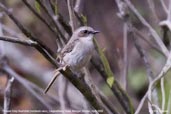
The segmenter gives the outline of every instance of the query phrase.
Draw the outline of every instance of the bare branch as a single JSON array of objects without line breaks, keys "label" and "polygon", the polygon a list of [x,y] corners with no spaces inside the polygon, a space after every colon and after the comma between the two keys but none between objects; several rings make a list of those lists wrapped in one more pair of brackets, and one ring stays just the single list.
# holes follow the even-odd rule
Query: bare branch
[{"label": "bare branch", "polygon": [[171,21],[171,1],[169,1],[169,6],[167,19],[170,21]]},{"label": "bare branch", "polygon": [[60,42],[61,44],[61,40],[59,40],[58,32],[57,34],[56,31],[51,27],[53,26],[50,26],[48,22],[33,9],[35,8],[31,8],[33,7],[26,1],[28,0],[22,0],[27,7],[32,11],[34,15],[38,17],[49,29],[52,33],[54,33],[56,37]]},{"label": "bare branch", "polygon": [[50,53],[53,57],[55,54],[50,50],[52,49],[50,49],[41,41],[37,38],[36,38],[26,29],[24,27],[13,15],[2,3],[0,3],[0,7],[13,21],[25,35],[32,40],[37,42],[40,46],[47,50],[49,54]]},{"label": "bare branch", "polygon": [[171,90],[170,88],[169,97],[169,98],[167,106],[167,113],[165,114],[170,114],[171,112],[171,106],[170,108],[171,104]]},{"label": "bare branch", "polygon": [[[145,95],[141,101],[140,103],[141,105],[139,105],[138,109],[141,109],[142,104],[144,104],[144,102],[147,96],[150,102],[152,98],[151,97],[152,89],[153,91],[154,87],[159,80],[165,76],[165,75],[171,67],[171,62],[170,64],[171,60],[171,55],[170,53],[168,59],[166,63],[157,77],[150,82],[148,89]],[[135,111],[137,112],[140,110]],[[138,114],[140,113],[135,113]]]},{"label": "bare branch", "polygon": [[35,47],[43,56],[44,54],[44,58],[45,57],[54,65],[56,65],[56,61],[52,58],[55,56],[55,53],[52,52],[51,49],[50,49],[41,41],[37,39],[39,38],[35,38],[29,31],[24,28],[24,27],[13,15],[4,5],[0,3],[0,7],[3,11],[7,12],[6,13],[13,21],[25,35],[32,40],[37,42],[39,44]]},{"label": "bare branch", "polygon": [[168,57],[169,52],[166,47],[163,43],[160,37],[156,32],[151,26],[142,16],[137,10],[134,6],[130,1],[131,0],[124,0],[125,2],[125,4],[126,2],[128,6],[131,10],[137,17],[144,26],[148,28],[149,31],[153,37],[156,42],[160,47],[165,56]]},{"label": "bare branch", "polygon": [[[103,110],[102,114],[106,114],[106,110],[104,109],[102,104],[99,100],[93,93],[92,89],[87,84],[84,79],[78,79],[78,76],[75,75],[71,72],[72,71],[67,68],[66,71],[64,71],[61,69],[60,71],[65,77],[71,81],[74,86],[75,84],[75,87],[79,89],[81,92],[91,104],[96,110]],[[79,77],[81,77],[80,75]]]},{"label": "bare branch", "polygon": [[134,27],[132,27],[132,28],[134,32],[137,36],[141,37],[142,41],[143,39],[148,45],[149,43],[149,46],[153,48],[158,52],[164,56],[164,54],[156,45],[151,42],[147,40],[149,38],[147,36],[139,31]]},{"label": "bare branch", "polygon": [[10,114],[10,112],[7,112],[10,110],[11,100],[12,89],[12,85],[14,81],[14,77],[10,77],[12,78],[8,79],[7,85],[5,89],[4,102],[4,111],[3,109],[4,113],[5,114]]},{"label": "bare branch", "polygon": [[[121,87],[117,80],[115,80],[114,84],[113,84],[111,88],[108,84],[107,84],[117,98],[117,99],[122,106],[126,113],[131,114],[132,114],[134,109],[133,108],[130,100],[126,93]],[[104,80],[107,80],[107,74],[104,69],[104,67],[101,62],[100,59],[97,63],[95,59],[94,61],[95,58],[92,58],[91,61],[91,62],[98,72],[100,73]]]},{"label": "bare branch", "polygon": [[107,107],[109,108],[112,113],[117,114],[119,113],[117,111],[114,107],[114,106],[108,99],[101,91],[99,91],[99,95],[102,100]]},{"label": "bare branch", "polygon": [[37,45],[38,45],[37,42],[30,40],[23,40],[18,38],[7,36],[0,36],[0,40],[6,41],[14,43],[18,43],[26,46],[33,46],[33,47]]},{"label": "bare branch", "polygon": [[15,76],[13,77],[20,83],[30,92],[44,105],[47,109],[52,109],[52,105],[51,107],[45,100],[44,102],[44,99],[39,95],[31,88],[30,87],[27,81],[26,81],[20,76],[12,69],[8,66],[9,65],[4,64],[3,63],[2,68],[5,72],[11,76]]},{"label": "bare branch", "polygon": [[164,10],[167,15],[168,13],[168,9],[165,4],[164,1],[165,0],[160,0],[161,3]]},{"label": "bare branch", "polygon": [[66,44],[67,40],[63,34],[62,33],[60,29],[52,16],[46,7],[42,2],[41,0],[36,0],[40,5],[45,12],[48,16],[55,27],[58,33],[62,39],[59,39],[61,40],[62,43],[62,40],[63,40]]},{"label": "bare branch", "polygon": [[141,100],[139,104],[137,109],[136,110],[134,114],[140,114],[140,112],[142,108],[142,106],[143,106],[146,99],[148,95],[148,92],[146,92],[146,93]]},{"label": "bare branch", "polygon": [[164,78],[161,78],[160,83],[161,88],[162,100],[162,106],[161,110],[165,110],[165,101],[166,103],[165,91]]},{"label": "bare branch", "polygon": [[[135,46],[143,61],[146,69],[147,75],[147,77],[150,84],[153,79],[154,77],[154,75],[150,66],[150,64],[148,60],[146,55],[145,50],[142,49],[142,48],[137,41],[137,40],[133,34],[132,38],[133,36],[133,39]],[[158,93],[156,89],[155,88],[152,94],[156,104],[159,104],[158,97]],[[138,107],[136,111],[136,114],[138,114],[141,109],[143,104],[142,101],[146,100],[145,99],[144,97],[146,96],[145,94],[141,101],[139,106]]]},{"label": "bare branch", "polygon": [[69,12],[70,24],[72,29],[72,33],[75,29],[75,25],[76,27],[75,22],[74,15],[73,4],[73,0],[67,0],[68,12]]},{"label": "bare branch", "polygon": [[17,39],[12,37],[6,36],[0,36],[0,40],[6,41],[10,42],[17,43],[27,46],[33,46],[34,47],[48,59],[52,64],[56,66],[56,65],[59,66],[55,63],[57,62],[54,60],[55,59],[50,56],[52,55],[48,55],[50,54],[45,50],[38,44],[36,44],[38,43],[30,40],[25,40]]},{"label": "bare branch", "polygon": [[80,9],[81,3],[83,0],[76,0],[75,6],[74,7],[74,11],[78,13],[79,13]]},{"label": "bare branch", "polygon": [[153,25],[157,25],[159,21],[155,8],[154,0],[147,0],[147,1],[149,5],[150,11],[151,9],[151,14],[152,16],[151,15],[153,22],[152,20]]},{"label": "bare branch", "polygon": [[123,87],[126,91],[127,89],[126,90],[127,86],[127,82],[128,70],[128,27],[127,23],[124,23],[123,34],[124,38],[123,39],[123,51],[124,55],[123,53],[124,57],[124,61],[123,59],[124,66],[123,73]]}]

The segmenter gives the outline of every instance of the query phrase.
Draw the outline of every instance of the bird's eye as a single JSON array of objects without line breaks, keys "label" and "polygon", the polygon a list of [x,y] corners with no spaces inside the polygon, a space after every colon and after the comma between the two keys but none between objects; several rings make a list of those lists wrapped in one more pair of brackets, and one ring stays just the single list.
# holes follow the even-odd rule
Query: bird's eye
[{"label": "bird's eye", "polygon": [[85,34],[89,32],[86,30],[83,31]]}]

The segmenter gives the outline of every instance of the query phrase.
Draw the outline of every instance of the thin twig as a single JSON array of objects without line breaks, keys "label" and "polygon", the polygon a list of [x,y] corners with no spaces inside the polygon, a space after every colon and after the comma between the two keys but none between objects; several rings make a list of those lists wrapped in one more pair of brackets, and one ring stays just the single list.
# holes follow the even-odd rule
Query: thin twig
[{"label": "thin twig", "polygon": [[0,3],[0,7],[5,13],[6,11],[6,13],[13,21],[25,35],[32,40],[37,42],[39,44],[35,47],[38,51],[39,49],[39,51],[43,56],[44,54],[44,58],[45,57],[54,65],[56,65],[56,61],[52,58],[55,57],[56,54],[41,41],[37,38],[34,37],[29,31],[24,28],[24,27],[13,15],[4,5]]},{"label": "thin twig", "polygon": [[84,80],[84,81],[89,87],[92,91],[92,92],[97,99],[101,104],[101,106],[106,110],[104,111],[109,112],[108,106],[107,108],[99,95],[98,88],[97,87],[93,82],[91,78],[91,75],[89,71],[86,67],[83,68],[84,72],[83,70],[85,76],[84,77],[82,80]]},{"label": "thin twig", "polygon": [[101,91],[99,91],[99,95],[102,100],[104,103],[110,110],[113,114],[118,114],[117,110],[114,108],[114,106],[108,99]]},{"label": "thin twig", "polygon": [[[90,103],[96,110],[103,110],[102,114],[106,114],[106,111],[105,110],[99,101],[94,95],[91,89],[84,81],[85,80],[81,80],[75,75],[70,71],[71,70],[67,68],[66,71],[61,70],[60,72],[68,79],[73,83],[71,84],[74,84],[76,88],[80,90],[80,91],[86,98]],[[14,71],[13,73],[13,70],[5,65],[4,68],[4,70],[10,74],[16,76],[14,75],[18,76],[17,75]],[[18,23],[12,14],[8,12],[8,11],[5,7],[5,9],[2,8],[3,10],[7,10],[6,12],[15,23]],[[41,45],[35,48],[39,51],[39,52],[43,50],[44,51],[48,51],[44,48]],[[26,31],[27,30],[22,28],[24,27],[20,24],[18,25],[20,29],[22,29],[25,34],[28,33],[30,32]],[[36,93],[28,88],[29,92],[30,90],[32,94],[36,96]],[[57,66],[57,63],[54,62],[54,65],[57,69],[58,64]],[[48,58],[49,61],[53,61],[53,58]],[[30,36],[30,34],[27,35]],[[38,42],[37,42],[38,44],[40,43]],[[0,7],[2,6],[1,4]],[[45,54],[44,56],[46,56]]]},{"label": "thin twig", "polygon": [[71,69],[70,71],[67,67],[66,71],[63,71],[61,68],[60,72],[68,79],[73,83],[71,84],[74,84],[76,88],[78,88],[81,92],[92,105],[96,110],[102,110],[104,111],[100,113],[105,114],[106,114],[106,110],[104,109],[102,104],[99,100],[93,93],[92,89],[87,84],[84,79],[78,79],[78,77],[76,75],[72,74]]},{"label": "thin twig", "polygon": [[165,0],[160,0],[161,3],[164,10],[167,15],[168,13],[168,9],[165,4],[164,1]]},{"label": "thin twig", "polygon": [[131,0],[124,0],[125,2],[125,4],[126,2],[128,6],[131,10],[136,16],[144,26],[148,28],[149,31],[153,37],[156,42],[159,46],[166,57],[168,57],[169,52],[166,47],[163,43],[160,37],[156,32],[151,26],[142,16],[135,7],[130,1]]},{"label": "thin twig", "polygon": [[167,106],[167,113],[165,114],[170,114],[171,112],[171,90],[170,88],[169,94],[169,98]]},{"label": "thin twig", "polygon": [[[58,89],[58,94],[59,98],[60,108],[62,110],[66,110],[67,107],[66,106],[67,104],[65,99],[65,95],[63,94],[67,93],[64,91],[66,91],[65,87],[68,85],[66,85],[66,81],[67,81],[69,80],[65,80],[67,79],[62,76],[61,76],[58,78],[60,83],[59,82]],[[61,114],[66,114],[64,112]],[[61,85],[61,83],[62,83],[62,84]]]},{"label": "thin twig", "polygon": [[26,36],[34,41],[35,41],[42,47],[48,51],[48,53],[49,53],[53,56],[55,56],[55,54],[54,54],[52,50],[51,52],[51,49],[47,47],[44,43],[37,38],[36,38],[25,28],[24,27],[13,15],[2,3],[0,3],[0,7],[13,21],[18,27]]},{"label": "thin twig", "polygon": [[156,50],[158,52],[164,56],[164,53],[154,44],[147,40],[148,38],[146,35],[139,31],[134,27],[132,27],[133,30],[135,34],[142,38],[142,40],[144,40],[148,45],[149,43],[149,47],[150,46]]},{"label": "thin twig", "polygon": [[58,65],[54,59],[54,58],[51,57],[51,55],[49,55],[49,53],[44,49],[36,42],[31,40],[23,40],[11,37],[7,36],[0,36],[0,40],[6,41],[14,43],[18,43],[26,46],[33,46],[34,47],[48,59],[52,64],[56,66],[57,65],[58,67]]},{"label": "thin twig", "polygon": [[[147,77],[149,81],[150,84],[153,79],[154,77],[154,75],[150,66],[150,64],[148,60],[145,52],[142,48],[138,43],[136,38],[134,37],[136,36],[132,36],[135,46],[142,59],[143,59],[147,74]],[[158,100],[158,96],[157,89],[154,89],[153,94],[152,94],[154,99],[157,105],[158,103],[159,105]],[[141,106],[140,104],[136,111],[136,113],[140,113],[139,112],[143,104],[142,102]]]},{"label": "thin twig", "polygon": [[22,0],[27,7],[32,11],[34,15],[38,17],[49,29],[51,32],[55,34],[56,37],[60,42],[59,37],[57,32],[56,34],[56,31],[51,27],[53,26],[50,26],[48,22],[41,16],[40,15],[40,14],[36,12],[32,6],[26,1],[28,0]]},{"label": "thin twig", "polygon": [[148,2],[151,13],[152,17],[151,15],[153,22],[152,20],[153,25],[154,25],[158,24],[159,20],[157,16],[157,14],[155,8],[154,0],[147,0],[147,2]]},{"label": "thin twig", "polygon": [[81,4],[82,4],[83,0],[76,0],[75,6],[74,7],[74,11],[78,13],[79,13]]},{"label": "thin twig", "polygon": [[140,114],[140,112],[142,108],[142,106],[143,106],[148,94],[147,91],[146,93],[141,100],[134,114]]},{"label": "thin twig", "polygon": [[75,23],[74,19],[75,21],[74,17],[73,4],[73,0],[67,0],[68,12],[69,12],[70,24],[72,29],[72,33],[75,29]]},{"label": "thin twig", "polygon": [[13,77],[20,83],[30,92],[32,93],[30,94],[33,94],[44,106],[48,109],[52,109],[52,106],[51,106],[37,93],[30,87],[28,81],[26,81],[20,76],[12,69],[10,68],[11,67],[6,64],[4,64],[3,63],[2,68],[5,72],[11,76],[15,76]]},{"label": "thin twig", "polygon": [[8,80],[7,85],[5,89],[4,100],[4,111],[3,109],[4,113],[5,114],[10,114],[9,109],[10,111],[11,99],[12,89],[12,85],[14,81],[14,77],[10,77]]},{"label": "thin twig", "polygon": [[[164,78],[161,78],[160,83],[161,91],[162,99],[162,103],[161,107],[162,105],[161,109],[164,110],[165,110],[165,101],[166,103],[165,91]],[[166,32],[167,35],[167,29],[171,30],[170,26],[171,20],[171,0],[169,2],[169,7],[167,11],[168,11],[167,16],[167,20],[165,21],[169,23],[166,23],[167,27]],[[167,36],[166,37],[163,36],[166,40]],[[166,29],[162,29],[164,30]],[[164,2],[164,1],[163,0],[163,2]],[[164,32],[165,32],[166,31],[164,31]],[[170,40],[170,39],[169,38],[169,40]]]},{"label": "thin twig", "polygon": [[126,91],[127,89],[127,83],[128,69],[128,27],[127,23],[124,23],[123,34],[124,38],[123,39],[123,51],[124,55],[123,53],[124,57],[124,61],[123,59],[124,66],[123,71],[123,87]]},{"label": "thin twig", "polygon": [[[88,85],[80,80],[78,80],[77,75],[76,77],[73,73],[72,75],[72,72],[69,70],[65,71],[59,71],[67,78],[80,90],[89,101],[92,105],[93,107],[94,105],[94,108],[98,110],[103,109],[99,107],[101,107],[99,104],[99,100],[98,102],[92,93],[91,88],[88,87]],[[3,69],[7,71],[5,72],[9,72],[13,74],[12,75],[16,78],[15,76],[19,77],[18,75],[14,73],[14,71],[7,66],[8,67],[3,67],[6,69]],[[26,86],[27,89],[32,93],[39,99],[40,97],[37,96],[37,93],[36,93],[32,90]],[[20,83],[24,82],[22,81],[24,80],[20,80]],[[43,102],[42,99],[41,100],[40,98],[41,102]],[[56,64],[55,62],[55,66],[57,66]],[[91,100],[94,99],[93,101]]]},{"label": "thin twig", "polygon": [[49,8],[51,8],[53,12],[52,16],[56,22],[60,25],[61,25],[62,29],[63,27],[64,29],[68,34],[70,37],[72,35],[72,31],[70,25],[65,21],[63,17],[60,13],[61,12],[56,12],[56,9],[58,6],[55,7],[56,4],[57,6],[57,0],[55,0],[55,2],[54,4],[51,0],[47,0],[49,1],[45,1],[49,4],[50,4],[51,7]]},{"label": "thin twig", "polygon": [[[122,89],[120,85],[117,81],[116,79],[114,83],[111,88],[108,84],[107,84],[114,94],[121,105],[127,114],[131,114],[135,111],[132,110],[134,110],[132,106],[131,102],[128,96],[124,90]],[[95,61],[93,57],[91,60],[91,62],[98,72],[100,73],[104,80],[107,80],[107,73],[106,73],[102,64],[100,60],[97,62],[95,62],[96,60]]]},{"label": "thin twig", "polygon": [[171,20],[171,1],[169,1],[169,5],[167,18],[170,22]]},{"label": "thin twig", "polygon": [[[138,109],[141,109],[142,107],[142,103],[143,105],[146,98],[147,96],[150,102],[151,100],[151,92],[153,89],[155,85],[161,78],[165,76],[165,75],[171,67],[171,62],[170,64],[171,60],[171,55],[170,53],[168,59],[166,63],[159,74],[155,79],[153,79],[149,85],[148,89],[145,95],[141,101],[140,102],[141,105],[138,106]],[[135,111],[138,112],[139,112],[139,110]],[[140,113],[135,113],[138,114]]]},{"label": "thin twig", "polygon": [[0,22],[0,26],[2,26],[2,29],[6,32],[13,36],[17,37],[21,37],[18,35],[21,33],[16,32],[10,28],[5,25],[1,23]]},{"label": "thin twig", "polygon": [[62,40],[63,40],[66,44],[67,40],[63,34],[62,33],[54,19],[51,15],[47,8],[46,7],[42,2],[41,0],[36,0],[40,5],[45,12],[48,16],[50,19],[52,23],[55,27],[58,33],[62,39],[59,39],[61,40],[62,43]]},{"label": "thin twig", "polygon": [[160,83],[161,88],[161,92],[162,96],[161,94],[162,98],[162,105],[161,109],[164,110],[165,108],[166,97],[165,96],[165,91],[164,78],[161,78]]},{"label": "thin twig", "polygon": [[0,40],[6,41],[14,43],[18,43],[26,46],[33,46],[33,47],[37,45],[38,45],[37,42],[30,40],[23,40],[18,38],[7,36],[0,36]]}]

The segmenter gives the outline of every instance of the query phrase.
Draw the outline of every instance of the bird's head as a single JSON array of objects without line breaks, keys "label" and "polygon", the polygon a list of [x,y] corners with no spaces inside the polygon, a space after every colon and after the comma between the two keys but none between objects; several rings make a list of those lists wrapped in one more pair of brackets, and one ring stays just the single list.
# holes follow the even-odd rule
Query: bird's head
[{"label": "bird's head", "polygon": [[97,31],[92,28],[87,26],[83,26],[83,27],[78,28],[74,33],[75,36],[82,39],[84,38],[85,39],[93,39],[94,35],[100,32],[98,31]]}]

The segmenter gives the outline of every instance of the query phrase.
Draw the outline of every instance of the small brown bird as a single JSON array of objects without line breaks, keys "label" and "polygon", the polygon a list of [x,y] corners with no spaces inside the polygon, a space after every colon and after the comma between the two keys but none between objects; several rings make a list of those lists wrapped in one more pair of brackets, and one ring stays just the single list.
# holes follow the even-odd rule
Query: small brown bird
[{"label": "small brown bird", "polygon": [[[94,50],[94,44],[93,39],[95,34],[99,33],[99,31],[97,31],[92,28],[87,26],[83,26],[74,31],[74,32],[71,38],[67,44],[65,46],[57,58],[57,62],[59,62],[62,67],[69,66],[72,71],[75,72],[79,72],[82,68],[86,66],[86,65],[90,60]],[[54,77],[53,78],[45,90],[45,93],[47,93],[47,92],[57,77],[58,73],[55,73]]]}]

